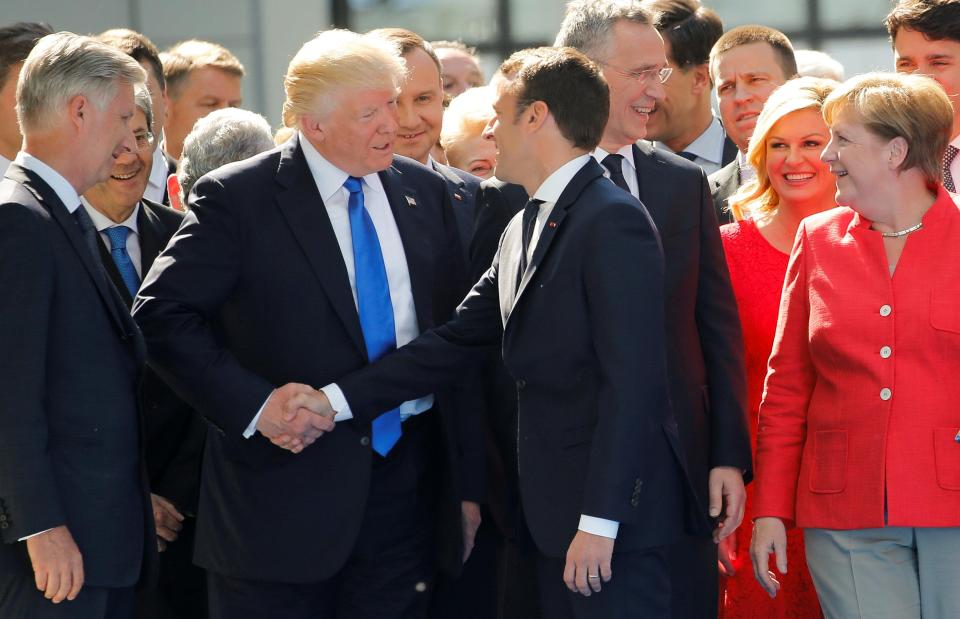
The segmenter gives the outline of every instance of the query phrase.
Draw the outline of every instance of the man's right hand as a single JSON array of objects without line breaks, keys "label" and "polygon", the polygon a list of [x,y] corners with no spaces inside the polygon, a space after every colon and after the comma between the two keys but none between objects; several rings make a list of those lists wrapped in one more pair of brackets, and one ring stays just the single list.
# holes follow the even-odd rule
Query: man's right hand
[{"label": "man's right hand", "polygon": [[84,583],[84,573],[82,556],[67,527],[62,525],[26,539],[27,550],[34,570],[36,587],[49,599],[54,603],[59,603],[65,600],[75,600]]},{"label": "man's right hand", "polygon": [[[274,443],[297,454],[325,433],[333,430],[335,426],[332,416],[319,415],[305,408],[289,405],[296,396],[303,396],[316,393],[311,386],[295,383],[289,383],[273,391],[268,399],[257,423],[257,430]],[[292,409],[291,413],[286,412]]]}]

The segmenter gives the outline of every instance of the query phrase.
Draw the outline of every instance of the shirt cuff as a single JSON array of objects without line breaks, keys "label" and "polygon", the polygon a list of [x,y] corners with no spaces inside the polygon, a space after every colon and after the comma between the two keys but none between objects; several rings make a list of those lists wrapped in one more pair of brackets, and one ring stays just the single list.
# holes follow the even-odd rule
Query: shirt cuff
[{"label": "shirt cuff", "polygon": [[18,542],[27,540],[52,530],[52,528],[22,537],[18,539]]},{"label": "shirt cuff", "polygon": [[320,389],[328,399],[332,408],[336,413],[334,420],[336,422],[344,421],[353,419],[353,415],[349,405],[342,391],[337,384],[332,383]]},{"label": "shirt cuff", "polygon": [[581,515],[578,528],[581,531],[608,538],[616,539],[618,532],[619,522],[586,515]]},{"label": "shirt cuff", "polygon": [[274,389],[260,408],[244,432],[243,437],[247,439],[251,437],[256,433],[257,425],[268,401],[275,391]]}]

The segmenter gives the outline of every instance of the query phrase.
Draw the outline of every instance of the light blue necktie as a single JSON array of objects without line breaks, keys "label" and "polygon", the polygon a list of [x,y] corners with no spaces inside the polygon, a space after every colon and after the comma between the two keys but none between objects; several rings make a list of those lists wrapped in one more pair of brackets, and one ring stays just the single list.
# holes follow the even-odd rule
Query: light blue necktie
[{"label": "light blue necktie", "polygon": [[126,242],[130,229],[126,226],[121,225],[108,228],[105,230],[111,245],[110,252],[114,262],[125,285],[131,296],[136,296],[140,283],[139,277],[126,248]]},{"label": "light blue necktie", "polygon": [[[349,192],[348,210],[354,258],[358,312],[369,361],[372,362],[396,348],[395,323],[387,275],[379,241],[373,222],[364,204],[361,179],[350,176],[343,185]],[[385,412],[375,419],[372,424],[372,443],[374,451],[385,457],[401,437],[401,420],[399,408]]]}]

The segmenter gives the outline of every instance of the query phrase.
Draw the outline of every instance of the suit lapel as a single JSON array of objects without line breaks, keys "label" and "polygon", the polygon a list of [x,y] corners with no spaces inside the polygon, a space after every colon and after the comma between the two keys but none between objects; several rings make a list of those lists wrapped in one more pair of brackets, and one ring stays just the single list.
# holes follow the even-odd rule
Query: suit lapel
[{"label": "suit lapel", "polygon": [[[666,182],[653,182],[653,179],[663,180],[663,174],[667,172],[665,164],[655,153],[652,145],[643,144],[643,146],[633,145],[633,151],[635,164],[640,188],[640,199],[662,234],[666,234],[666,229],[662,227],[667,221],[667,214],[663,212],[663,206],[668,202],[665,195]],[[645,184],[641,178],[645,178],[649,181]]]},{"label": "suit lapel", "polygon": [[128,310],[132,307],[133,299],[130,294],[109,251],[106,248],[103,243],[98,243],[98,254],[105,271],[110,279],[119,295],[125,303]]},{"label": "suit lapel", "polygon": [[137,218],[138,233],[141,247],[141,272],[143,277],[149,271],[158,255],[165,247],[164,239],[166,230],[163,223],[144,202],[141,202]]},{"label": "suit lapel", "polygon": [[281,212],[331,303],[334,310],[358,349],[366,356],[366,348],[342,253],[322,200],[299,145],[299,138],[295,135],[283,147],[276,179],[283,188],[277,195],[277,203]]},{"label": "suit lapel", "polygon": [[433,272],[429,242],[420,232],[423,228],[418,221],[420,210],[417,206],[418,196],[401,184],[401,174],[394,166],[378,174],[387,196],[401,239],[407,263],[415,309],[420,330],[425,330],[433,326],[431,297]]}]

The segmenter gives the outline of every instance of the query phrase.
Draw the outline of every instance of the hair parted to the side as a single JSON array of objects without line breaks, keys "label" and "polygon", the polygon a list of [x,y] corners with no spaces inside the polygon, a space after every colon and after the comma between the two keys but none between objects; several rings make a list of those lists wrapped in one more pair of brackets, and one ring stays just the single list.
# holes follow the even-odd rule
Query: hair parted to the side
[{"label": "hair parted to the side", "polygon": [[495,90],[489,86],[480,86],[465,91],[453,99],[444,113],[442,129],[439,140],[441,146],[445,151],[452,144],[469,137],[480,134],[495,115],[493,104],[496,98]]},{"label": "hair parted to the side", "polygon": [[787,36],[778,30],[763,25],[746,25],[734,28],[723,34],[714,46],[710,53],[710,70],[711,78],[716,82],[716,63],[719,56],[737,47],[755,43],[765,43],[773,49],[776,58],[786,80],[791,79],[797,75],[797,65],[793,47]]},{"label": "hair parted to the side", "polygon": [[226,48],[216,43],[194,39],[177,43],[172,47],[160,54],[161,61],[168,94],[172,99],[177,99],[186,80],[193,71],[207,67],[211,67],[238,77],[244,77],[245,69],[238,59]]},{"label": "hair parted to the side", "polygon": [[301,116],[308,114],[326,115],[337,103],[339,94],[348,89],[375,88],[388,88],[399,89],[406,76],[406,67],[397,45],[380,37],[358,34],[347,30],[335,29],[321,32],[313,39],[305,43],[290,62],[284,80],[285,100],[282,110],[283,125],[287,127],[297,127]]},{"label": "hair parted to the side", "polygon": [[151,69],[162,91],[166,89],[166,83],[159,50],[148,37],[138,32],[124,28],[115,28],[103,32],[95,37],[99,41],[124,52],[138,62],[145,62]]},{"label": "hair parted to the side", "polygon": [[181,158],[178,165],[177,176],[184,198],[189,195],[190,190],[199,178],[211,171],[229,163],[245,159],[275,147],[269,123],[259,114],[239,108],[225,108],[213,112],[198,120],[185,139]]},{"label": "hair parted to the side", "polygon": [[647,0],[644,5],[653,14],[653,25],[670,44],[669,54],[674,65],[681,70],[708,63],[711,48],[723,34],[723,24],[719,16],[712,10],[703,6],[699,0]]},{"label": "hair parted to the side", "polygon": [[16,92],[18,120],[24,134],[46,128],[50,121],[61,113],[69,98],[83,94],[99,109],[104,109],[115,94],[118,83],[136,85],[145,83],[146,74],[142,67],[127,54],[88,37],[66,32],[59,32],[44,37],[38,41],[24,63]]},{"label": "hair parted to the side", "polygon": [[503,87],[516,97],[515,118],[504,121],[513,123],[520,114],[536,101],[544,101],[562,136],[578,149],[593,150],[599,143],[608,120],[609,108],[609,89],[598,64],[576,49],[565,47],[542,47],[516,52],[499,67],[504,75],[516,74]]},{"label": "hair parted to the side", "polygon": [[831,127],[840,115],[851,114],[872,133],[887,141],[902,136],[908,145],[908,153],[901,165],[900,170],[917,168],[923,173],[928,183],[942,183],[941,165],[944,153],[949,142],[953,124],[953,108],[942,87],[931,78],[918,74],[874,72],[853,77],[835,89],[825,102],[823,111],[826,122]]},{"label": "hair parted to the side", "polygon": [[606,54],[614,24],[621,20],[649,26],[653,22],[650,13],[639,4],[619,2],[612,0],[573,0],[566,5],[565,15],[554,44],[555,47],[570,47],[576,49],[594,59],[602,59]]},{"label": "hair parted to the side", "polygon": [[145,83],[139,83],[134,86],[134,96],[135,106],[144,113],[148,130],[153,126],[153,118],[152,101],[149,90]]},{"label": "hair parted to the side", "polygon": [[887,29],[892,44],[901,28],[917,31],[932,40],[949,40],[960,42],[960,0],[900,0],[893,8],[885,19],[884,23]]},{"label": "hair parted to the side", "polygon": [[439,59],[431,44],[424,39],[418,34],[407,29],[390,27],[371,30],[368,35],[382,38],[392,43],[397,46],[400,54],[404,57],[413,51],[419,49],[425,52],[431,59],[435,65],[439,73],[442,73],[442,67]]},{"label": "hair parted to the side", "polygon": [[767,170],[767,140],[772,130],[779,121],[793,113],[808,109],[822,111],[825,100],[838,85],[837,81],[813,77],[802,77],[788,81],[773,92],[764,105],[751,138],[747,155],[747,159],[756,172],[756,177],[741,187],[729,200],[729,208],[735,219],[739,221],[747,216],[768,216],[773,214],[779,206],[780,198],[772,186]]},{"label": "hair parted to the side", "polygon": [[10,70],[13,65],[23,62],[39,39],[54,32],[48,24],[37,22],[19,22],[0,28],[0,89],[4,86],[9,77]]}]

